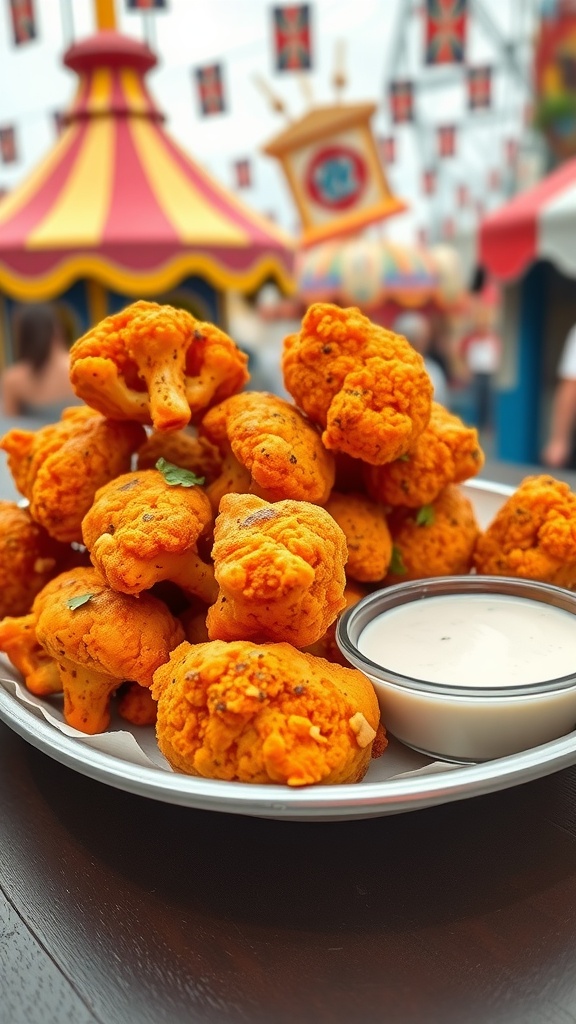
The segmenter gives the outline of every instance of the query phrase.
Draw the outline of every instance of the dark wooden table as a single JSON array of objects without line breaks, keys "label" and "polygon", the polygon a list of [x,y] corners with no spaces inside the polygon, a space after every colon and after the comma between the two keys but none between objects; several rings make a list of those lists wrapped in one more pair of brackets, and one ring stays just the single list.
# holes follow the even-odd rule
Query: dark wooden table
[{"label": "dark wooden table", "polygon": [[[81,776],[34,749],[4,726],[0,726],[0,1024],[333,1024],[565,1024],[576,1021],[576,767],[506,791],[412,813],[346,823],[289,823],[194,811],[133,796]],[[515,472],[491,474],[512,480]]]}]

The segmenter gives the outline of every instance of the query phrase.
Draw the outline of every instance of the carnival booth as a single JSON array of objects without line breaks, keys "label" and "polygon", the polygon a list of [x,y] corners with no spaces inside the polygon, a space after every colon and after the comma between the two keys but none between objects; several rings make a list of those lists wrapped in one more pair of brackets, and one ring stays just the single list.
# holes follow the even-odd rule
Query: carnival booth
[{"label": "carnival booth", "polygon": [[478,260],[485,269],[502,283],[503,307],[502,319],[503,361],[497,385],[496,415],[497,455],[500,459],[536,464],[547,431],[558,360],[566,334],[576,321],[576,157],[562,165],[532,188],[521,194],[486,218],[480,227]]},{"label": "carnival booth", "polygon": [[265,218],[258,215],[213,180],[163,129],[164,118],[149,91],[144,77],[157,62],[149,46],[112,30],[102,31],[70,47],[63,62],[79,76],[76,96],[64,119],[65,127],[54,148],[26,180],[0,202],[0,323],[6,332],[13,302],[54,300],[75,338],[90,325],[138,297],[151,297],[185,306],[201,319],[224,322],[223,298],[227,289],[251,293],[265,281],[274,280],[283,293],[292,290],[293,245],[289,237]]}]

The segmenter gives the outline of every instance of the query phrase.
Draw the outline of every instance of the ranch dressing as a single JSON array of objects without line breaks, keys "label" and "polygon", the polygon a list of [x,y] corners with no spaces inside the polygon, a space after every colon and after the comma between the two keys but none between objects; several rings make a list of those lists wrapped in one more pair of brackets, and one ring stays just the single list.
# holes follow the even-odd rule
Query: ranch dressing
[{"label": "ranch dressing", "polygon": [[357,641],[358,650],[373,662],[401,675],[416,679],[456,686],[485,687],[527,685],[576,673],[576,621],[573,614],[547,603],[501,594],[466,594],[427,597],[397,606],[378,615],[365,626]]}]

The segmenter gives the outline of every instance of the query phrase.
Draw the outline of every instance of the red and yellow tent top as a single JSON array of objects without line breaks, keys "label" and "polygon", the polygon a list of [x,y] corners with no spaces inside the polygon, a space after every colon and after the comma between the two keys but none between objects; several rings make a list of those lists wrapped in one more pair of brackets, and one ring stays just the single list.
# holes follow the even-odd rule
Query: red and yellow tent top
[{"label": "red and yellow tent top", "polygon": [[62,293],[75,280],[86,277],[130,296],[155,295],[171,288],[190,275],[199,274],[217,288],[250,291],[272,276],[284,291],[292,292],[293,241],[276,226],[251,210],[209,176],[164,130],[162,114],[147,89],[144,77],[157,60],[147,45],[108,29],[70,47],[63,62],[80,76],[76,96],[65,118],[66,126],[56,145],[29,177],[0,201],[0,291],[22,301],[42,301]]}]

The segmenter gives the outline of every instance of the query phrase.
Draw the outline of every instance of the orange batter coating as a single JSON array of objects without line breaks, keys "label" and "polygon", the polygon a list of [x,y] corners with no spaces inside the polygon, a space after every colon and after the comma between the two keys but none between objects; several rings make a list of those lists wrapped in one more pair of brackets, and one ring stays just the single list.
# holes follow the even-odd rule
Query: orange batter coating
[{"label": "orange batter coating", "polygon": [[99,487],[130,468],[131,456],[146,437],[143,428],[137,423],[108,420],[86,407],[71,407],[63,412],[61,421],[33,431],[12,429],[0,441],[0,448],[7,452],[9,467],[19,491],[30,501],[30,515],[54,538],[62,542],[82,542],[81,523]]},{"label": "orange batter coating", "polygon": [[105,730],[109,724],[111,695],[125,682],[134,682],[150,688],[154,671],[168,659],[170,652],[182,642],[184,634],[181,625],[161,602],[149,594],[142,594],[139,598],[111,591],[95,568],[83,568],[63,573],[48,584],[42,592],[42,602],[35,625],[37,641],[58,665],[64,696],[64,716],[68,724],[87,734],[95,734]]},{"label": "orange batter coating", "polygon": [[430,422],[417,439],[413,447],[401,458],[382,466],[365,466],[365,483],[367,492],[377,501],[393,506],[399,505],[415,508],[431,503],[449,483],[458,483],[477,475],[484,463],[484,455],[479,443],[477,429],[466,426],[460,418],[438,403],[433,403]]},{"label": "orange batter coating", "polygon": [[70,376],[75,392],[91,406],[110,418],[134,420],[154,425],[157,430],[169,431],[182,429],[204,409],[238,391],[249,378],[246,355],[240,351],[230,337],[213,324],[198,321],[186,310],[141,300],[98,323],[72,346]]},{"label": "orange batter coating", "polygon": [[485,532],[479,537],[474,555],[474,565],[478,573],[521,577],[545,582],[571,589],[576,588],[576,496],[567,484],[546,475],[534,475],[525,478],[517,489],[505,502]]},{"label": "orange batter coating", "polygon": [[325,428],[321,438],[328,449],[346,453],[373,465],[381,465],[400,457],[412,447],[430,419],[433,388],[422,358],[403,337],[373,323],[355,307],[344,309],[325,302],[311,305],[303,318],[301,330],[285,339],[282,365],[285,386],[298,405],[312,421]]},{"label": "orange batter coating", "polygon": [[[348,662],[342,654],[336,640],[337,619],[328,628],[323,636],[314,644],[310,645],[304,650],[308,653],[345,666],[350,667]],[[345,610],[360,600],[369,593],[369,589],[353,580],[347,580],[344,596],[345,602]]]},{"label": "orange batter coating", "polygon": [[89,550],[91,559],[111,588],[122,593],[137,595],[163,580],[170,580],[187,593],[199,596],[206,604],[215,600],[218,591],[212,566],[203,561],[198,552],[198,540],[212,529],[213,519],[210,503],[204,490],[199,486],[170,485],[159,470],[151,469],[123,474],[100,489],[82,523],[83,542]]},{"label": "orange batter coating", "polygon": [[115,700],[116,709],[122,718],[134,725],[141,726],[150,726],[155,725],[157,717],[157,705],[151,694],[151,690],[136,683],[129,682],[123,684],[116,693]]},{"label": "orange batter coating", "polygon": [[472,504],[456,485],[448,485],[432,503],[419,509],[395,508],[389,516],[388,520],[393,541],[393,554],[389,572],[385,580],[387,584],[428,577],[467,574],[471,569],[475,545],[480,532]]},{"label": "orange batter coating", "polygon": [[20,616],[30,611],[35,596],[53,576],[71,564],[75,554],[70,546],[55,541],[40,525],[33,520],[28,510],[11,501],[0,501],[0,619],[7,615]]},{"label": "orange batter coating", "polygon": [[206,438],[195,436],[185,431],[178,431],[171,433],[153,431],[138,451],[136,466],[138,470],[154,468],[160,457],[177,466],[189,470],[199,477],[203,477],[206,485],[220,476],[222,468],[222,459],[216,447]]},{"label": "orange batter coating", "polygon": [[36,614],[32,612],[19,617],[5,617],[0,622],[0,651],[4,652],[12,664],[21,675],[27,689],[39,697],[61,692],[62,686],[57,665],[53,658],[49,656],[37,640],[35,629],[36,621]]},{"label": "orange batter coating", "polygon": [[318,431],[295,406],[272,394],[252,391],[233,396],[210,410],[204,417],[200,427],[201,433],[217,446],[224,458],[223,474],[207,490],[216,512],[223,493],[254,493],[268,501],[279,501],[285,499],[304,500],[322,505],[327,499],[334,483],[335,473],[334,456],[324,448]]},{"label": "orange batter coating", "polygon": [[286,641],[303,648],[319,639],[344,605],[346,541],[342,530],[322,507],[306,502],[286,500],[271,504],[253,495],[228,494],[223,497],[215,526],[215,541],[212,553],[216,578],[220,588],[218,599],[208,610],[207,620],[209,639],[230,640]]},{"label": "orange batter coating", "polygon": [[167,664],[155,671],[152,693],[158,702],[157,738],[160,749],[174,769],[194,776],[249,783],[276,783],[300,786],[315,783],[331,784],[359,782],[365,774],[377,740],[379,754],[387,742],[379,730],[380,714],[375,692],[368,679],[355,669],[341,667],[298,651],[286,643],[257,645],[243,640],[230,643],[217,641],[193,646],[185,642],[173,652]]},{"label": "orange batter coating", "polygon": [[383,507],[364,495],[356,493],[342,494],[334,491],[325,506],[326,509],[342,529],[346,539],[348,555],[346,566],[346,577],[363,582],[379,581],[383,579],[387,572],[392,554],[392,540]]}]

